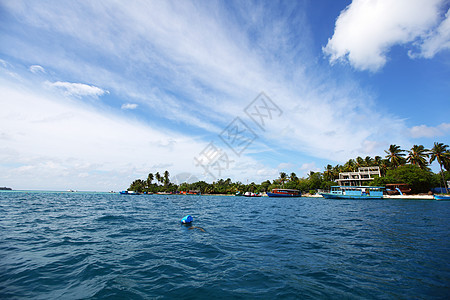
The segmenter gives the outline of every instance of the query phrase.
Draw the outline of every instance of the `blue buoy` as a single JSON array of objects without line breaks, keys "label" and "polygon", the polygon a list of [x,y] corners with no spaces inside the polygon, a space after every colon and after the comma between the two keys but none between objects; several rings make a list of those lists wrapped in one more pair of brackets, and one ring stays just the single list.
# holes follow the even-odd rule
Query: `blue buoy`
[{"label": "blue buoy", "polygon": [[184,224],[188,224],[193,222],[193,217],[190,215],[188,215],[186,216],[181,219],[181,223]]}]

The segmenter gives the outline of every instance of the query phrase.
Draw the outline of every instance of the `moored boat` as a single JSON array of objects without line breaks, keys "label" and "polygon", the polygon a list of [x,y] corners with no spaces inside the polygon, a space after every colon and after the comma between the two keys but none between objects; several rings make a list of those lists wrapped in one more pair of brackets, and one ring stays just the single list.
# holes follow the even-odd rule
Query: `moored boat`
[{"label": "moored boat", "polygon": [[246,197],[261,197],[261,194],[257,193],[249,192],[247,192],[243,195]]},{"label": "moored boat", "polygon": [[125,195],[140,195],[140,193],[133,191],[120,191],[120,194]]},{"label": "moored boat", "polygon": [[437,200],[450,200],[450,195],[434,195],[434,199]]},{"label": "moored boat", "polygon": [[272,197],[301,197],[301,193],[299,190],[291,189],[284,189],[278,188],[280,189],[273,189],[272,192],[267,192],[267,196]]},{"label": "moored boat", "polygon": [[329,193],[320,193],[324,198],[331,199],[383,199],[383,193],[384,187],[368,186],[332,186]]}]

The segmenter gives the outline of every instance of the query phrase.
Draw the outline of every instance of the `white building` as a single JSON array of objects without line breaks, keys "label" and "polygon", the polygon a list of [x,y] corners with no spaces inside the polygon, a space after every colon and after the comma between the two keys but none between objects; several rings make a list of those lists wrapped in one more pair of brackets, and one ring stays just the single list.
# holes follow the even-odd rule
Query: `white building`
[{"label": "white building", "polygon": [[377,177],[381,177],[380,167],[376,167],[360,167],[357,172],[349,172],[339,173],[339,179],[336,180],[340,186],[366,186]]}]

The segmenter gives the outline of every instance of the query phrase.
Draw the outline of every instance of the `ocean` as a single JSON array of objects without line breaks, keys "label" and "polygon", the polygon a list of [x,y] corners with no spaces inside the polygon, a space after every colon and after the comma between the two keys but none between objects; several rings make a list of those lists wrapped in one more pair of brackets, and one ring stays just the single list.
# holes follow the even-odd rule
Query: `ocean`
[{"label": "ocean", "polygon": [[[114,194],[92,193],[0,192],[0,299],[174,299],[276,299],[450,299],[450,202],[423,200],[330,200],[318,198],[247,198],[241,197],[181,195],[145,195],[133,196]],[[205,230],[180,225],[180,219],[189,214],[194,217],[194,225]]]}]

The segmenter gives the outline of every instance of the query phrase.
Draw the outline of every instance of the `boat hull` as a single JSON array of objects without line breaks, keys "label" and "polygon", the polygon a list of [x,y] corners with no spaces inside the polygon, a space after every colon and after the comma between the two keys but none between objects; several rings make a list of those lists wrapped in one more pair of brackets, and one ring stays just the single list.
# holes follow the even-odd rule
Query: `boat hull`
[{"label": "boat hull", "polygon": [[120,191],[120,194],[125,195],[140,195],[140,193],[131,191]]},{"label": "boat hull", "polygon": [[326,193],[321,193],[321,194],[324,198],[331,199],[383,199],[383,196],[373,196],[367,195],[363,196],[353,195],[341,195]]},{"label": "boat hull", "polygon": [[445,200],[450,201],[450,196],[438,195],[434,195],[434,199],[437,200]]},{"label": "boat hull", "polygon": [[301,197],[301,194],[297,195],[291,194],[282,194],[267,192],[267,196],[272,197],[281,197],[286,198],[297,197]]}]

